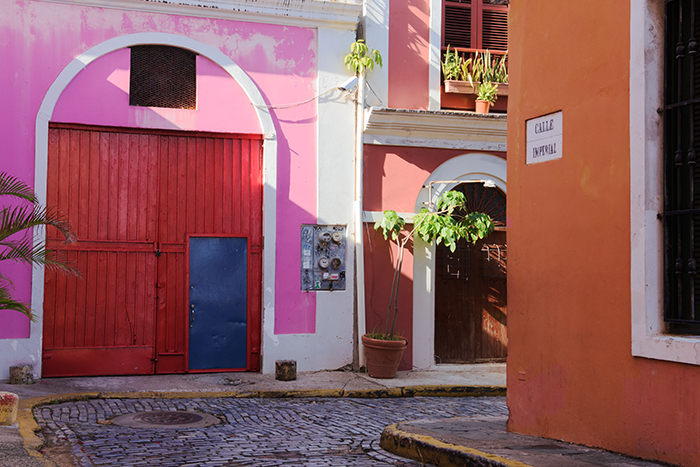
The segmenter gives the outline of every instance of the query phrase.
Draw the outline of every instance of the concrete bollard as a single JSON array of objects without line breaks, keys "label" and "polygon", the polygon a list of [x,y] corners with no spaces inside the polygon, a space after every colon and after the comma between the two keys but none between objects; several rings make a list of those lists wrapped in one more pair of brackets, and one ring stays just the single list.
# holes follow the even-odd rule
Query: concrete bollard
[{"label": "concrete bollard", "polygon": [[280,381],[291,381],[296,380],[296,361],[292,360],[277,360],[276,363],[276,379]]},{"label": "concrete bollard", "polygon": [[8,392],[0,391],[0,426],[6,426],[13,425],[17,420],[17,416],[19,397],[15,394]]},{"label": "concrete bollard", "polygon": [[10,377],[9,384],[34,384],[33,365],[21,365],[19,366],[10,366]]}]

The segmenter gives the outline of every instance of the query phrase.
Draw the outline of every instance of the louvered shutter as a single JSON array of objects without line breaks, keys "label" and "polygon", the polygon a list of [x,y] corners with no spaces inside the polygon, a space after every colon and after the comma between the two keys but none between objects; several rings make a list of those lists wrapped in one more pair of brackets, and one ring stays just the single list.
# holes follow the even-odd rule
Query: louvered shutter
[{"label": "louvered shutter", "polygon": [[506,51],[508,50],[508,6],[485,6],[482,12],[481,31],[481,44],[479,48],[484,49]]},{"label": "louvered shutter", "polygon": [[509,4],[498,4],[492,0],[445,0],[443,14],[443,38],[442,45],[462,48],[485,49],[497,51],[508,51],[508,18]]},{"label": "louvered shutter", "polygon": [[445,47],[449,45],[453,47],[470,48],[474,47],[475,41],[473,35],[476,29],[472,27],[473,18],[471,0],[466,0],[462,1],[456,0],[446,0],[444,3],[444,12],[443,45]]}]

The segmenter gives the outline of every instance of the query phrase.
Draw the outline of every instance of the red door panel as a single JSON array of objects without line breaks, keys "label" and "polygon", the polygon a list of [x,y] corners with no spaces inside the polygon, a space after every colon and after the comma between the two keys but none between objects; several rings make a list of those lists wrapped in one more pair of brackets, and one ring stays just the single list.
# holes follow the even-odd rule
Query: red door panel
[{"label": "red door panel", "polygon": [[[170,373],[187,372],[187,274],[185,246],[189,234],[246,236],[251,246],[249,260],[249,338],[250,369],[259,369],[260,291],[261,270],[260,263],[262,193],[261,174],[261,140],[259,136],[248,136],[137,130],[52,124],[49,135],[48,206],[55,206],[72,220],[79,242],[60,248],[82,272],[82,279],[66,277],[46,271],[44,315],[44,376]],[[48,231],[49,243],[56,244],[57,233]]]}]

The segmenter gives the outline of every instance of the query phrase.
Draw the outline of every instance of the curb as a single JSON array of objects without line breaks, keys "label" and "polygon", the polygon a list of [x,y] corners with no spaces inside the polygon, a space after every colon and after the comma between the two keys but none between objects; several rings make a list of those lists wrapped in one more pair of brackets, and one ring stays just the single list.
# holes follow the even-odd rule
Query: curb
[{"label": "curb", "polygon": [[[146,391],[134,392],[98,392],[70,393],[32,398],[19,401],[17,420],[24,447],[30,456],[49,462],[40,451],[44,443],[43,439],[37,435],[40,429],[31,411],[36,407],[42,405],[96,399],[146,399],[150,398],[173,399],[202,398],[308,398],[312,397],[363,398],[431,397],[493,397],[506,395],[506,386],[448,386],[430,385],[428,386],[412,386],[372,390],[350,390],[340,389],[318,390],[287,390],[233,391],[211,391],[197,392],[193,391],[175,392]],[[516,464],[521,467],[526,464]]]},{"label": "curb", "polygon": [[467,447],[445,443],[429,436],[410,433],[402,431],[400,427],[403,423],[389,425],[383,430],[380,441],[380,446],[387,451],[397,455],[440,467],[533,467],[518,461],[515,461]]}]

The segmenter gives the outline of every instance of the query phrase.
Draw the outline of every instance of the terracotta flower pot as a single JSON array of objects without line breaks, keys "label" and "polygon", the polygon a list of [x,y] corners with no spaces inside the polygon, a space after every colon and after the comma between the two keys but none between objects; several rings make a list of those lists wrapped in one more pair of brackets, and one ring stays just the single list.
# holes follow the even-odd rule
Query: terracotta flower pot
[{"label": "terracotta flower pot", "polygon": [[369,376],[376,378],[382,378],[387,379],[395,377],[404,351],[408,343],[406,339],[396,340],[387,340],[373,339],[363,335],[362,340],[365,349],[366,365]]},{"label": "terracotta flower pot", "polygon": [[486,101],[476,99],[476,113],[485,114],[489,113],[490,104]]}]

